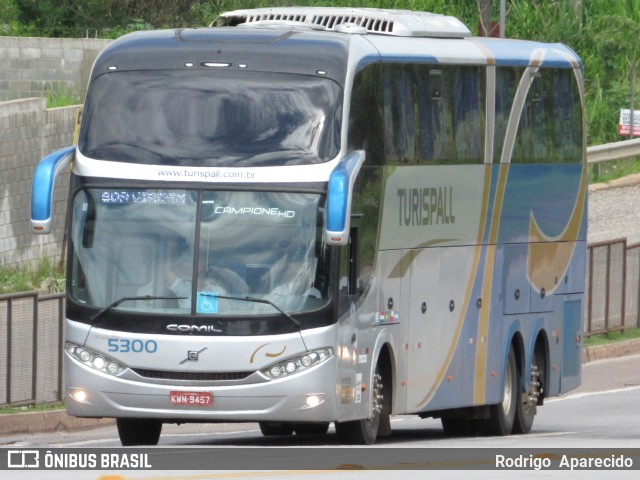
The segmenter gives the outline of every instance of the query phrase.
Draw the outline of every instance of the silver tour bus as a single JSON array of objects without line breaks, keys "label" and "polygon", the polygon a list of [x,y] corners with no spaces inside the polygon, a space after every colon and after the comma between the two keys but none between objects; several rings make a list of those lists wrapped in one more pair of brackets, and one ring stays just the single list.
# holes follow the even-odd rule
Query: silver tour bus
[{"label": "silver tour bus", "polygon": [[368,9],[283,7],[229,12],[220,16],[211,28],[134,32],[111,43],[96,59],[91,75],[77,144],[43,158],[34,176],[32,221],[35,234],[51,230],[51,197],[56,176],[72,163],[69,195],[66,312],[64,349],[66,409],[74,417],[115,417],[122,445],[156,445],[164,423],[257,421],[264,435],[325,434],[332,424],[341,443],[369,444],[391,432],[390,416],[400,414],[439,418],[447,435],[529,433],[538,408],[547,399],[579,385],[587,220],[582,63],[565,45],[474,37],[458,19],[430,13]]}]

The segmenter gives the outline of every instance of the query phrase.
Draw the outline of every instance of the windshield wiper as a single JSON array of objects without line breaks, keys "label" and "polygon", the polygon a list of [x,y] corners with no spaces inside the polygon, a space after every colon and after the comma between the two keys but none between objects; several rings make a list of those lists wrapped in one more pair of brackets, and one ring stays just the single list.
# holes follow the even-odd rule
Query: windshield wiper
[{"label": "windshield wiper", "polygon": [[189,297],[162,296],[143,295],[141,296],[130,296],[122,297],[105,307],[90,318],[91,325],[92,324],[106,313],[112,309],[127,301],[146,300],[177,300],[186,299]]},{"label": "windshield wiper", "polygon": [[298,320],[289,313],[280,308],[278,305],[271,301],[266,299],[262,299],[246,296],[243,297],[239,296],[230,296],[213,294],[201,293],[200,295],[208,297],[224,299],[242,301],[247,301],[249,302],[266,304],[271,306],[286,317],[298,328],[300,327],[300,321]]}]

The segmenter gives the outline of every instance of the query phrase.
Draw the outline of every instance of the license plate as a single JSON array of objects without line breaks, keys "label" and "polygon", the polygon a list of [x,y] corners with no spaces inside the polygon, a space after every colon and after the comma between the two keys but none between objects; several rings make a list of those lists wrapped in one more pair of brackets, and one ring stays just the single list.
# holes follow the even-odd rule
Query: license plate
[{"label": "license plate", "polygon": [[170,394],[170,404],[173,405],[204,406],[208,406],[212,404],[213,400],[213,395],[209,392],[188,392],[172,391]]}]

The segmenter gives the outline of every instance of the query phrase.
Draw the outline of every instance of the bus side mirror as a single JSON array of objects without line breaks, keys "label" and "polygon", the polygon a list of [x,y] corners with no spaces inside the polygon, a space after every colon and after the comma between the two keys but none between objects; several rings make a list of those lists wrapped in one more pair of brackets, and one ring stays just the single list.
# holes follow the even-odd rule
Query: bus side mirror
[{"label": "bus side mirror", "polygon": [[52,220],[53,197],[55,189],[55,182],[60,173],[69,165],[74,156],[75,150],[75,146],[70,146],[57,151],[47,156],[39,162],[36,168],[32,185],[31,206],[31,222],[33,234],[47,234],[51,232],[52,226]]},{"label": "bus side mirror", "polygon": [[328,187],[326,218],[325,240],[328,245],[346,245],[349,239],[350,227],[350,216],[353,186],[359,171],[365,159],[365,152],[361,150],[356,150],[342,158],[331,174]]}]

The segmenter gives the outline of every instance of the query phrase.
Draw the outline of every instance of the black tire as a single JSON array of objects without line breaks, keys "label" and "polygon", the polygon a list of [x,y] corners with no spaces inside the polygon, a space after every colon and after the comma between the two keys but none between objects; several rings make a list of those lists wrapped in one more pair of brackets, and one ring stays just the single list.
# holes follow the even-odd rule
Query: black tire
[{"label": "black tire", "polygon": [[509,435],[512,431],[516,414],[517,404],[519,400],[520,394],[517,381],[517,366],[514,352],[512,346],[509,351],[505,374],[505,378],[503,388],[503,398],[501,403],[490,406],[490,418],[486,420],[482,420],[478,422],[479,432],[484,435],[501,436]]},{"label": "black tire", "polygon": [[308,423],[296,424],[293,426],[294,430],[297,435],[323,435],[327,433],[330,425],[327,421],[323,423]]},{"label": "black tire", "polygon": [[160,420],[150,419],[124,418],[116,418],[116,424],[120,440],[123,446],[153,446],[158,444],[162,428],[162,423]]},{"label": "black tire", "polygon": [[259,427],[264,437],[265,436],[289,436],[293,434],[294,429],[293,425],[287,423],[277,422],[259,422]]},{"label": "black tire", "polygon": [[512,433],[517,434],[526,434],[530,433],[537,411],[537,399],[544,391],[544,376],[545,368],[544,354],[539,350],[535,350],[532,367],[536,367],[539,373],[538,378],[539,385],[535,396],[536,400],[533,401],[529,400],[529,382],[523,383],[523,378],[518,378],[518,383],[520,390],[520,397],[517,406],[515,418]]},{"label": "black tire", "polygon": [[[381,413],[375,413],[372,417],[367,419],[344,422],[336,422],[335,426],[337,435],[340,442],[346,444],[369,445],[374,444],[377,438],[381,420]],[[372,398],[376,399],[379,395],[383,395],[380,401],[380,410],[384,412],[384,407],[386,403],[384,397],[385,391],[383,381],[379,373],[379,368],[377,365],[375,373],[374,388],[372,394]],[[389,415],[386,412],[382,415]]]},{"label": "black tire", "polygon": [[373,418],[346,422],[339,422],[335,424],[336,430],[340,443],[346,444],[365,445],[370,445],[374,444],[376,440],[380,417],[379,414],[375,414]]},{"label": "black tire", "polygon": [[475,434],[475,425],[472,424],[472,420],[469,420],[465,418],[457,417],[442,417],[441,421],[445,435],[455,437],[467,436],[471,436]]}]

